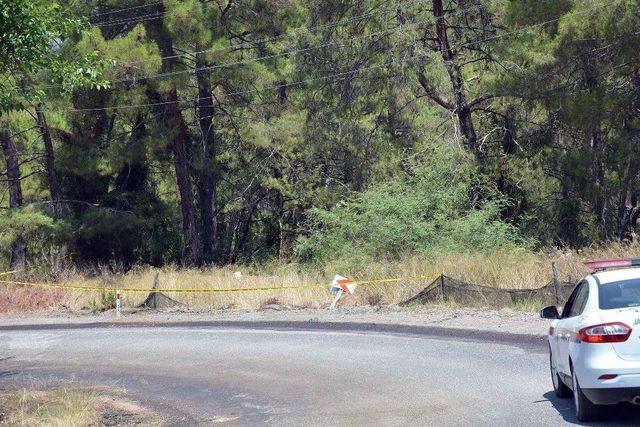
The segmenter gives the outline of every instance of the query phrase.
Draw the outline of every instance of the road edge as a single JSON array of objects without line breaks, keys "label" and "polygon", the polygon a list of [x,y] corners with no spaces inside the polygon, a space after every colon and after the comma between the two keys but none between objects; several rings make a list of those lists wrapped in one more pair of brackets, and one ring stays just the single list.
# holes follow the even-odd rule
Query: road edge
[{"label": "road edge", "polygon": [[0,325],[0,331],[35,331],[58,330],[91,329],[142,328],[205,328],[228,329],[267,330],[292,331],[319,331],[369,333],[377,333],[447,339],[459,339],[467,341],[477,341],[516,346],[538,350],[546,348],[546,340],[544,335],[528,334],[436,326],[356,322],[285,321],[228,321],[222,320],[206,321],[165,321],[161,322],[147,321],[119,322],[54,323],[46,324],[26,324]]}]

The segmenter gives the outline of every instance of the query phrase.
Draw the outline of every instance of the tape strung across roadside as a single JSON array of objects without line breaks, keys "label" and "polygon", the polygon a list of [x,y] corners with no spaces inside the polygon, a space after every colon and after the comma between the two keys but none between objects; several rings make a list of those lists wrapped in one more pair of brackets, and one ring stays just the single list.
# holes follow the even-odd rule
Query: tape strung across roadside
[{"label": "tape strung across roadside", "polygon": [[[321,284],[299,285],[283,285],[275,286],[253,287],[217,288],[173,289],[129,288],[93,286],[72,285],[68,285],[5,280],[0,280],[0,284],[23,286],[41,287],[55,289],[63,289],[80,291],[143,292],[148,293],[153,292],[176,293],[215,293],[238,292],[281,290],[310,289],[327,289],[331,285]],[[438,276],[428,275],[416,276],[393,278],[360,281],[353,281],[353,284],[360,286],[368,286],[377,284],[390,283],[413,280],[434,279]],[[0,273],[0,276],[16,272],[10,272]]]},{"label": "tape strung across roadside", "polygon": [[12,270],[14,271],[0,272],[0,276],[3,276],[13,274],[18,272],[22,270]]}]

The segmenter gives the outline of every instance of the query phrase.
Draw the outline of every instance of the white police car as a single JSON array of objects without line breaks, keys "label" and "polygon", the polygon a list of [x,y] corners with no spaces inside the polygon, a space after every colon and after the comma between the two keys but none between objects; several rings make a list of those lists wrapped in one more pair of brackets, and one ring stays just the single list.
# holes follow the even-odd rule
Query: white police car
[{"label": "white police car", "polygon": [[541,317],[553,320],[549,331],[550,367],[554,390],[559,397],[568,397],[573,394],[577,419],[586,422],[596,417],[599,405],[611,405],[626,401],[640,406],[640,268],[624,268],[629,267],[640,267],[640,258],[634,259],[616,259],[589,261],[587,265],[596,270],[615,269],[595,272],[586,277],[576,286],[560,314],[555,306],[546,307],[540,312]]}]

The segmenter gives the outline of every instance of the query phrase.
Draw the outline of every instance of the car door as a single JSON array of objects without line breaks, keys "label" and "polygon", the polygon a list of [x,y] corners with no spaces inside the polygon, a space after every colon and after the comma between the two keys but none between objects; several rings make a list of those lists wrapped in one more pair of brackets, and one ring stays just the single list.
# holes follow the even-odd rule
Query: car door
[{"label": "car door", "polygon": [[571,293],[560,314],[560,318],[552,324],[553,332],[550,339],[551,349],[551,353],[556,370],[560,373],[564,373],[562,359],[563,361],[562,355],[566,350],[564,349],[565,345],[565,324],[574,301],[576,297],[578,286],[576,286]]},{"label": "car door", "polygon": [[566,347],[565,328],[566,321],[570,312],[579,286],[576,286],[567,300],[555,328],[554,337],[555,346],[554,351],[554,358],[557,371],[561,373],[565,372],[563,360],[563,355],[567,351]]},{"label": "car door", "polygon": [[589,294],[589,285],[587,281],[583,280],[577,285],[564,308],[560,321],[558,322],[557,337],[558,357],[556,358],[557,370],[566,375],[570,375],[569,354],[570,343],[577,338],[578,326],[582,324],[582,316]]}]

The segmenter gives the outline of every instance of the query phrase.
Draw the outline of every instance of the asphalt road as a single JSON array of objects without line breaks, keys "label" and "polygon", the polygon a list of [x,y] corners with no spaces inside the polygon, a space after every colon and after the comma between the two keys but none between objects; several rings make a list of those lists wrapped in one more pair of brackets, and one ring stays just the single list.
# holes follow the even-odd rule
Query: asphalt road
[{"label": "asphalt road", "polygon": [[[520,345],[516,342],[437,337],[427,335],[373,331],[321,330],[277,330],[230,327],[171,327],[102,328],[0,331],[0,389],[32,384],[42,386],[68,383],[126,389],[128,396],[164,413],[176,424],[216,424],[220,422],[241,425],[460,425],[557,425],[574,422],[572,401],[556,399],[550,390],[546,350],[543,343]],[[638,425],[640,410],[629,406],[615,406],[608,411],[608,423]]]}]

